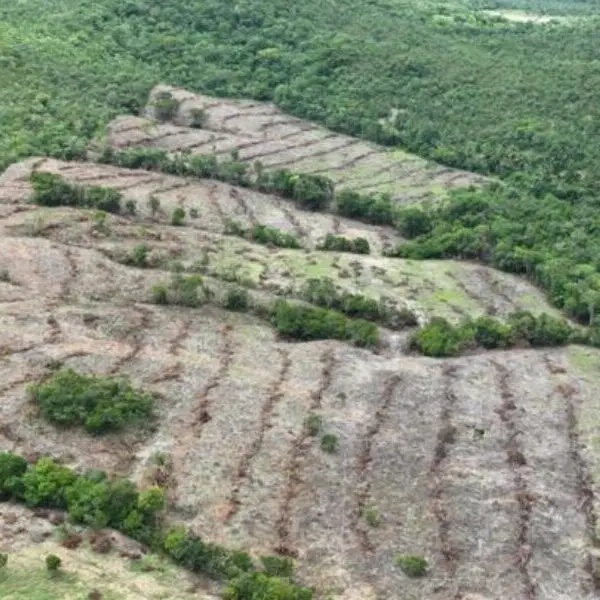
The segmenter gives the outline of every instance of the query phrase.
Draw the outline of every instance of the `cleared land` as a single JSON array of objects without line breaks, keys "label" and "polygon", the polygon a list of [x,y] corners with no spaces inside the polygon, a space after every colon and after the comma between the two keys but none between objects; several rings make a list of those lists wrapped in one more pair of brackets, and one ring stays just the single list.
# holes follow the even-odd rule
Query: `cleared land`
[{"label": "cleared land", "polygon": [[[106,141],[115,148],[152,147],[175,151],[185,150],[198,154],[217,153],[225,156],[234,151],[238,153],[240,161],[252,164],[258,161],[266,168],[289,168],[295,171],[324,174],[339,184],[365,193],[386,192],[399,202],[414,202],[444,197],[447,189],[479,184],[485,181],[484,177],[464,171],[443,167],[437,164],[398,150],[390,151],[371,143],[347,136],[336,134],[312,123],[285,115],[274,105],[245,101],[216,99],[165,86],[156,86],[152,92],[146,111],[146,118],[127,116],[117,118],[108,125]],[[170,122],[158,123],[154,120],[156,97],[168,92],[179,105]],[[202,111],[201,127],[190,127],[195,111]]]},{"label": "cleared land", "polygon": [[[257,553],[283,552],[297,557],[300,580],[335,598],[426,600],[582,600],[596,597],[596,490],[600,476],[598,351],[577,348],[543,351],[524,349],[438,361],[405,353],[405,333],[384,332],[384,346],[376,353],[336,342],[286,343],[262,319],[206,305],[198,309],[148,304],[151,285],[170,280],[169,261],[177,260],[187,267],[200,260],[212,286],[226,285],[223,279],[250,280],[253,295],[269,298],[282,289],[292,295],[307,278],[330,276],[338,286],[414,308],[423,320],[437,314],[457,319],[463,314],[506,313],[517,307],[550,311],[540,294],[524,281],[477,265],[454,262],[413,262],[381,257],[381,249],[393,231],[297,210],[287,201],[221,184],[83,163],[35,159],[10,167],[0,179],[0,424],[0,448],[28,455],[49,454],[79,468],[96,467],[146,482],[154,453],[163,451],[172,457],[169,517],[211,540]],[[134,383],[160,395],[158,427],[152,432],[95,438],[77,430],[60,431],[37,418],[26,393],[27,384],[44,376],[58,362],[84,372],[129,374]],[[114,187],[138,204],[136,217],[108,216],[100,225],[93,212],[65,208],[43,209],[27,203],[31,170],[61,173],[68,181]],[[221,234],[226,215],[249,225],[254,220],[297,233],[308,250],[279,250]],[[314,250],[314,244],[326,232],[366,236],[375,250],[367,257]],[[338,436],[339,452],[328,455],[306,431],[304,422],[311,413],[321,414],[325,431]],[[411,580],[393,563],[397,554],[425,555],[431,566],[426,577]],[[139,269],[123,264],[123,257],[142,242],[151,247],[152,268]],[[9,534],[0,549],[24,549],[15,559],[17,578],[39,547],[28,550]],[[175,206],[199,209],[178,228],[166,224]],[[159,196],[162,212],[152,218],[147,203],[151,194]],[[259,128],[259,115],[237,121]],[[378,516],[379,526],[368,525],[367,511]],[[254,105],[255,114],[270,109]]]}]

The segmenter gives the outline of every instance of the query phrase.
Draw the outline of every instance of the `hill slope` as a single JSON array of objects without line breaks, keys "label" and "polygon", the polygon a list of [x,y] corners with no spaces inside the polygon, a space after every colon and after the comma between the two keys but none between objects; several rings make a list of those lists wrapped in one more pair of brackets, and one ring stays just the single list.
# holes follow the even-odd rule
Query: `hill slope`
[{"label": "hill slope", "polygon": [[[170,457],[169,519],[186,524],[208,539],[257,554],[279,552],[297,556],[299,578],[325,595],[351,600],[387,597],[435,600],[454,598],[566,598],[583,600],[595,594],[595,496],[600,467],[595,441],[600,355],[592,349],[520,350],[483,353],[440,362],[406,353],[406,331],[381,328],[382,342],[374,352],[332,340],[293,344],[278,337],[260,311],[248,315],[225,310],[212,301],[199,308],[150,304],[153,285],[170,282],[174,271],[200,272],[218,300],[233,280],[247,286],[253,304],[259,307],[281,294],[294,297],[308,278],[329,277],[342,289],[390,298],[398,308],[411,307],[423,320],[441,314],[457,320],[463,314],[506,313],[518,306],[549,311],[541,295],[523,280],[468,263],[406,261],[381,256],[384,241],[397,235],[391,230],[297,209],[282,199],[218,183],[94,164],[35,159],[9,167],[0,180],[0,300],[2,308],[1,413],[0,448],[28,455],[49,454],[79,469],[100,468],[145,482],[157,452]],[[58,430],[38,417],[26,394],[26,385],[47,375],[59,364],[95,374],[129,374],[135,384],[159,394],[159,421],[154,431],[94,437],[76,429]],[[40,208],[27,202],[32,171],[58,173],[70,182],[118,189],[137,205],[135,215],[103,215],[70,207]],[[277,249],[223,234],[224,217],[233,217],[245,224],[267,223],[297,234],[305,249]],[[366,236],[374,248],[369,256],[315,250],[325,232]],[[426,578],[409,578],[394,564],[397,554],[423,555],[431,565]],[[313,413],[320,416],[323,432],[337,437],[338,452],[328,453],[305,426]],[[141,269],[128,260],[138,245],[147,244],[150,257]],[[170,226],[168,217],[177,206],[186,210],[183,226]],[[153,216],[148,204],[153,195],[161,201]],[[134,121],[132,135],[144,130]]]}]

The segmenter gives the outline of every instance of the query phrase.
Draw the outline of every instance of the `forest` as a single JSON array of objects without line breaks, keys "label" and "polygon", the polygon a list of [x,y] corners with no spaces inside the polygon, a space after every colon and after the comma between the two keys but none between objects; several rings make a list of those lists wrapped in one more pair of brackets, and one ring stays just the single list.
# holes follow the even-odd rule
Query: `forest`
[{"label": "forest", "polygon": [[[441,163],[498,177],[505,183],[487,191],[458,194],[447,206],[428,209],[431,226],[398,254],[420,258],[452,256],[482,260],[511,271],[527,274],[547,290],[552,301],[583,321],[593,321],[600,291],[597,205],[600,186],[600,104],[597,97],[600,86],[600,3],[594,1],[499,0],[444,3],[389,0],[287,3],[280,0],[254,0],[237,4],[206,0],[185,2],[48,0],[42,4],[27,0],[0,7],[0,170],[22,157],[41,154],[70,159],[82,156],[88,140],[101,134],[108,120],[120,113],[138,113],[152,85],[162,82],[217,96],[245,97],[274,102],[290,114],[313,120],[336,130],[412,151]],[[532,10],[558,18],[549,24],[508,21],[486,10],[510,9]]]}]

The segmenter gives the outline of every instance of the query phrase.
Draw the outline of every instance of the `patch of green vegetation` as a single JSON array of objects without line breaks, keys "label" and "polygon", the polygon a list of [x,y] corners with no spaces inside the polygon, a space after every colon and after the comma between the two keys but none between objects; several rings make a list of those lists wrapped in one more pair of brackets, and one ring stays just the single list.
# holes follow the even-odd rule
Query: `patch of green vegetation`
[{"label": "patch of green vegetation", "polygon": [[71,184],[59,175],[45,172],[33,172],[29,178],[33,188],[33,193],[31,197],[31,202],[44,206],[54,207],[59,206],[75,206],[85,208],[92,208],[107,212],[120,213],[122,195],[113,189],[96,186],[86,186]]},{"label": "patch of green vegetation", "polygon": [[423,556],[409,555],[400,555],[395,558],[395,563],[404,573],[410,577],[421,577],[426,574],[428,567],[428,562]]},{"label": "patch of green vegetation", "polygon": [[256,225],[249,229],[245,229],[241,224],[230,219],[225,226],[224,234],[229,235],[235,235],[263,245],[270,245],[283,248],[291,248],[296,249],[301,248],[301,244],[297,237],[292,234],[279,230],[279,229],[263,225]]},{"label": "patch of green vegetation", "polygon": [[322,243],[316,247],[319,250],[323,250],[354,253],[359,254],[370,254],[370,249],[369,242],[365,238],[359,237],[360,238],[349,239],[342,236],[338,236],[328,233]]},{"label": "patch of green vegetation", "polygon": [[320,434],[323,428],[323,420],[322,416],[316,413],[310,413],[305,420],[304,425],[306,431],[309,436],[314,437]]},{"label": "patch of green vegetation", "polygon": [[284,337],[306,341],[324,339],[333,339],[348,340],[359,346],[368,347],[376,346],[380,340],[377,328],[374,324],[360,319],[349,319],[340,313],[327,309],[291,304],[283,300],[278,300],[275,304],[273,312],[272,322],[278,333]]},{"label": "patch of green vegetation", "polygon": [[473,320],[467,318],[457,325],[453,325],[444,319],[437,317],[418,329],[411,338],[411,347],[426,355],[434,357],[455,356],[466,350],[478,347],[490,349],[511,347],[525,343],[535,347],[552,346],[560,346],[569,343],[584,343],[596,346],[600,344],[600,337],[598,327],[591,328],[587,331],[572,326],[566,321],[543,314],[535,316],[525,311],[518,311],[509,315],[506,323],[490,317],[480,317]]},{"label": "patch of green vegetation", "polygon": [[363,516],[365,520],[369,526],[375,528],[379,527],[381,522],[381,518],[379,512],[375,506],[370,506],[365,508],[363,512]]},{"label": "patch of green vegetation", "polygon": [[90,433],[99,434],[122,429],[133,424],[140,426],[152,419],[154,401],[151,395],[133,388],[126,378],[91,376],[80,374],[71,369],[56,371],[47,381],[30,386],[29,391],[42,416],[52,423],[63,427],[82,426]]},{"label": "patch of green vegetation", "polygon": [[332,454],[337,452],[339,448],[339,441],[338,437],[333,434],[324,434],[321,439],[320,446],[323,451],[327,453]]},{"label": "patch of green vegetation", "polygon": [[[313,592],[292,583],[292,564],[284,559],[266,559],[265,572],[257,572],[249,555],[207,542],[181,527],[165,527],[162,519],[166,503],[166,493],[160,488],[154,487],[139,491],[129,479],[108,478],[104,472],[92,471],[80,475],[47,457],[42,457],[33,464],[28,465],[25,472],[11,476],[0,482],[0,494],[33,507],[39,506],[66,510],[72,522],[86,524],[96,528],[111,527],[170,557],[174,562],[190,570],[218,581],[228,581],[227,598],[243,600],[275,597],[281,600],[310,600]],[[11,453],[1,452],[0,457],[0,473],[10,472],[15,464],[20,463],[19,457]],[[59,560],[48,557],[47,568],[55,572],[60,565]],[[267,571],[278,572],[276,577]],[[53,577],[62,577],[62,573],[58,573]]]},{"label": "patch of green vegetation", "polygon": [[169,285],[163,284],[157,284],[152,287],[150,291],[150,298],[153,303],[164,305],[170,304],[190,307],[195,308],[199,307],[212,297],[212,292],[206,284],[201,276],[196,274],[184,275],[177,269],[172,275]]}]

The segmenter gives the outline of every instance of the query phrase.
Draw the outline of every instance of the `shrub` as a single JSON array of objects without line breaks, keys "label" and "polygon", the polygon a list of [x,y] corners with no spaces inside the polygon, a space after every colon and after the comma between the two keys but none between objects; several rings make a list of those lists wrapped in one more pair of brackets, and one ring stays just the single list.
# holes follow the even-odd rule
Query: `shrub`
[{"label": "shrub", "polygon": [[336,236],[330,233],[328,233],[322,243],[316,248],[319,250],[346,252],[361,254],[370,254],[370,249],[369,242],[364,238],[349,239],[342,236]]},{"label": "shrub", "polygon": [[160,201],[158,197],[153,194],[149,196],[148,203],[149,208],[151,212],[152,217],[155,217],[156,214],[160,208]]},{"label": "shrub", "polygon": [[445,357],[458,355],[464,347],[470,340],[472,336],[472,332],[457,328],[452,325],[445,319],[435,317],[428,324],[418,329],[411,338],[411,346],[427,356],[436,357]]},{"label": "shrub", "polygon": [[377,528],[380,524],[380,516],[378,510],[374,507],[367,507],[364,511],[363,515],[367,523],[370,527]]},{"label": "shrub", "polygon": [[148,246],[144,244],[134,247],[128,256],[126,262],[128,264],[139,267],[144,267],[148,266],[148,261],[147,263],[148,255],[150,250]]},{"label": "shrub", "polygon": [[242,287],[236,286],[228,289],[226,293],[224,304],[225,308],[236,311],[247,311],[249,304],[249,298],[248,291]]},{"label": "shrub", "polygon": [[302,207],[312,210],[321,210],[325,208],[333,198],[334,186],[332,181],[326,177],[319,175],[314,175],[302,173],[298,173],[291,176],[292,194],[293,199]]},{"label": "shrub", "polygon": [[151,289],[151,301],[155,304],[164,305],[168,305],[168,291],[167,287],[161,284],[155,284]]},{"label": "shrub", "polygon": [[121,429],[132,423],[140,424],[151,418],[153,413],[153,399],[151,395],[133,388],[127,378],[121,378],[81,375],[70,369],[57,371],[45,382],[30,386],[30,392],[43,417],[57,425],[66,427],[79,425],[84,427],[89,433],[98,434]]},{"label": "shrub", "polygon": [[315,413],[310,413],[305,420],[304,424],[307,434],[312,437],[315,437],[321,433],[323,426],[323,421],[322,416]]},{"label": "shrub", "polygon": [[197,208],[196,208],[193,207],[189,209],[189,212],[190,218],[194,219],[198,218],[199,214],[199,212]]},{"label": "shrub", "polygon": [[380,194],[365,196],[350,190],[343,190],[336,194],[335,200],[338,212],[342,215],[351,218],[363,220],[367,222],[379,225],[393,225],[395,220],[395,209],[390,196],[385,194]]},{"label": "shrub", "polygon": [[297,249],[301,247],[300,241],[294,235],[275,228],[262,225],[256,225],[248,232],[248,236],[251,240],[261,244],[271,244],[278,247],[287,248],[293,248]]},{"label": "shrub", "polygon": [[173,210],[170,220],[171,225],[176,226],[180,226],[184,225],[186,215],[185,211],[182,207],[178,207]]},{"label": "shrub", "polygon": [[23,490],[23,498],[27,505],[34,507],[39,506],[62,509],[67,509],[66,494],[67,490],[75,481],[76,477],[71,470],[54,462],[51,458],[41,458],[26,471],[22,478]]},{"label": "shrub", "polygon": [[428,566],[428,561],[424,558],[420,556],[410,555],[402,555],[395,558],[395,563],[404,573],[410,577],[420,577],[426,574]]},{"label": "shrub", "polygon": [[339,441],[336,435],[330,434],[324,434],[321,440],[321,449],[328,453],[336,453],[338,449],[339,445]]},{"label": "shrub", "polygon": [[260,560],[266,573],[270,576],[291,579],[293,574],[293,563],[292,559],[288,557],[272,556],[261,556]]},{"label": "shrub", "polygon": [[131,216],[135,215],[137,211],[137,206],[135,201],[130,199],[126,201],[125,206],[125,213]]},{"label": "shrub", "polygon": [[312,600],[313,595],[311,590],[297,586],[286,580],[275,577],[271,577],[265,573],[255,572],[242,575],[232,580],[224,592],[223,597],[226,600],[264,600],[268,599],[279,600]]},{"label": "shrub", "polygon": [[480,317],[473,322],[474,334],[474,338],[478,345],[488,349],[497,348],[505,348],[513,344],[513,331],[510,325],[507,325],[495,319],[488,317]]},{"label": "shrub", "polygon": [[170,288],[170,296],[169,303],[191,307],[197,307],[204,303],[208,298],[210,294],[209,289],[205,286],[203,278],[199,275],[191,275],[185,276],[178,272],[173,273]]},{"label": "shrub", "polygon": [[62,563],[61,559],[57,555],[51,554],[45,557],[45,562],[47,570],[53,572],[57,571],[60,567]]},{"label": "shrub", "polygon": [[9,452],[0,452],[0,500],[5,500],[18,494],[20,486],[20,479],[27,469],[27,461],[19,456]]},{"label": "shrub", "polygon": [[162,91],[157,94],[153,101],[152,105],[154,109],[154,113],[157,120],[162,121],[168,121],[174,117],[179,107],[179,102],[173,98],[171,93],[167,91]]},{"label": "shrub", "polygon": [[0,553],[0,569],[4,568],[7,566],[8,560],[8,554],[6,553]]},{"label": "shrub", "polygon": [[206,121],[207,115],[205,110],[201,108],[192,108],[190,111],[190,122],[189,126],[192,128],[202,128]]},{"label": "shrub", "polygon": [[428,233],[432,228],[432,220],[429,214],[417,207],[412,207],[401,209],[396,212],[396,225],[400,233],[404,236],[410,239]]}]

